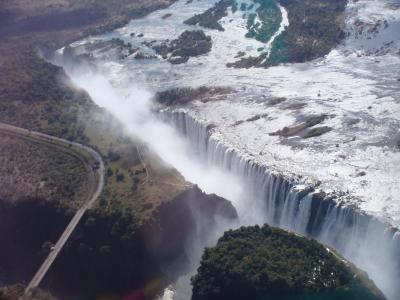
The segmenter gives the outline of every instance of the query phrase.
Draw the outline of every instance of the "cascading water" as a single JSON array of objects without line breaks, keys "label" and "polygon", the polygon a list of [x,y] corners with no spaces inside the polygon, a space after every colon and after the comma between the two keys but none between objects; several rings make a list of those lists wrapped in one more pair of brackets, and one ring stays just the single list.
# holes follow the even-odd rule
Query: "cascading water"
[{"label": "cascading water", "polygon": [[[326,122],[340,133],[321,140],[323,152],[310,146],[310,155],[298,156],[294,151],[280,159],[284,167],[288,165],[296,174],[304,168],[312,171],[319,166],[318,176],[324,176],[329,171],[335,172],[339,169],[347,175],[368,166],[367,174],[374,179],[379,178],[382,186],[390,188],[389,205],[378,211],[397,212],[395,183],[390,176],[384,176],[386,171],[373,173],[374,167],[391,166],[389,174],[399,174],[394,168],[397,160],[384,151],[375,157],[377,147],[372,147],[370,152],[361,152],[369,145],[382,143],[381,137],[397,135],[398,119],[394,98],[391,103],[387,98],[398,96],[398,89],[393,74],[397,74],[398,60],[395,55],[379,56],[379,64],[375,58],[361,55],[365,53],[397,53],[399,46],[391,40],[398,41],[399,12],[384,1],[359,0],[349,2],[347,22],[350,34],[345,44],[334,50],[325,59],[299,65],[290,65],[267,69],[234,69],[225,67],[244,48],[248,54],[257,54],[257,47],[265,46],[254,40],[245,38],[246,23],[242,20],[240,11],[235,15],[230,9],[226,18],[220,19],[226,31],[203,30],[213,39],[213,47],[208,55],[192,58],[186,64],[171,66],[167,61],[157,59],[144,61],[128,58],[124,61],[108,62],[101,67],[107,75],[107,80],[92,82],[76,73],[69,73],[81,87],[85,88],[97,104],[113,112],[131,132],[149,144],[162,158],[180,171],[186,179],[197,184],[207,192],[214,192],[231,200],[239,213],[240,225],[261,224],[265,222],[314,238],[334,248],[361,268],[365,269],[390,300],[398,300],[400,292],[398,285],[400,254],[400,233],[386,225],[382,220],[366,214],[356,207],[311,188],[300,178],[284,175],[276,171],[288,171],[260,163],[254,158],[264,147],[271,140],[261,127],[273,132],[295,122],[290,109],[278,109],[261,105],[257,99],[268,95],[295,100],[298,105],[307,105],[301,112],[302,116],[330,112],[333,117]],[[200,116],[209,122],[203,123],[185,112],[163,110],[159,117],[179,130],[199,159],[194,164],[179,137],[174,134],[171,128],[151,116],[148,93],[131,95],[132,82],[156,90],[180,86],[221,85],[253,89],[254,100],[245,96],[222,104],[203,103]],[[151,14],[146,18],[135,20],[125,27],[104,36],[99,39],[120,38],[141,49],[145,48],[142,38],[130,36],[132,32],[143,33],[149,41],[171,39],[184,30],[194,29],[181,22],[196,13],[201,13],[213,5],[215,1],[196,1],[189,7],[185,1],[178,1],[168,9]],[[214,240],[222,230],[239,224],[222,224],[209,241],[191,241],[187,252],[191,254],[196,268],[202,248]],[[164,299],[190,299],[190,284],[186,275],[173,288],[187,293],[174,293],[167,289]],[[236,130],[233,136],[241,140],[241,150],[229,147],[210,123],[214,123],[223,132]],[[229,124],[254,117],[261,110],[268,113],[268,118],[234,127]],[[379,197],[374,201],[365,196],[382,189],[367,189],[358,188],[372,208],[382,208]],[[388,23],[382,22],[382,35],[369,30],[383,14],[389,15]],[[329,180],[320,178],[324,189],[341,178],[326,176]],[[351,180],[354,188],[363,179],[346,175],[344,186]],[[360,128],[346,125],[349,118],[360,121]],[[245,198],[234,189],[237,184],[242,184],[246,192]],[[269,152],[273,159],[282,148],[282,144],[272,144],[278,150]],[[285,28],[287,13],[281,8],[283,19],[281,30]],[[122,96],[112,90],[116,86],[121,91],[129,96]],[[331,171],[321,167],[333,163]],[[358,142],[348,143],[356,135]],[[170,12],[170,19],[161,17]],[[376,159],[365,161],[370,155]],[[108,80],[114,82],[114,87],[110,86]],[[335,143],[348,146],[335,147]],[[248,147],[252,147],[252,151],[244,151]],[[371,141],[365,138],[371,134]],[[294,168],[296,162],[302,163]]]},{"label": "cascading water", "polygon": [[[372,216],[366,215],[352,207],[340,205],[338,201],[321,196],[323,194],[306,187],[300,178],[286,176],[275,172],[267,166],[258,163],[251,157],[229,147],[220,140],[213,126],[202,123],[183,111],[162,110],[158,115],[162,122],[152,116],[151,94],[137,91],[132,96],[139,97],[143,103],[139,103],[128,96],[121,95],[104,77],[84,71],[80,68],[74,70],[65,66],[69,75],[77,85],[87,90],[97,104],[105,107],[122,121],[128,131],[144,140],[166,161],[173,165],[187,178],[202,187],[212,188],[207,192],[213,192],[223,196],[232,201],[239,214],[239,224],[221,224],[208,240],[199,240],[189,241],[188,253],[191,253],[195,268],[198,263],[203,247],[214,243],[218,235],[228,228],[234,226],[266,223],[312,237],[334,248],[358,266],[367,271],[378,286],[390,300],[396,300],[400,291],[397,285],[400,244],[400,234]],[[187,291],[189,286],[189,275],[182,279],[182,285]],[[196,154],[197,162],[187,150],[187,144],[191,146],[190,150]],[[186,299],[188,294],[176,295],[174,299]],[[240,192],[243,188],[246,192],[245,198]],[[181,135],[175,134],[174,127]],[[242,185],[238,190],[235,185]]]},{"label": "cascading water", "polygon": [[400,233],[373,217],[365,214],[355,208],[341,205],[336,200],[325,197],[323,193],[312,192],[302,187],[299,179],[293,179],[274,173],[265,166],[260,165],[219,141],[212,133],[212,126],[207,126],[183,111],[173,111],[165,110],[160,113],[160,118],[177,128],[189,141],[198,155],[209,164],[218,166],[242,178],[244,187],[248,192],[248,202],[242,203],[236,206],[242,224],[261,223],[265,222],[294,232],[312,237],[325,244],[334,248],[351,261],[361,268],[367,271],[370,276],[389,299],[397,299],[400,292],[398,285],[398,269],[400,258]]}]

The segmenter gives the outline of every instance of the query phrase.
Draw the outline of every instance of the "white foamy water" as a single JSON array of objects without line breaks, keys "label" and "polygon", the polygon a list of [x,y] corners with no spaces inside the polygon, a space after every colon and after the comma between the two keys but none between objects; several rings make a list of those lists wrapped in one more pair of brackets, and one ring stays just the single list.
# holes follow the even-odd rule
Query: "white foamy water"
[{"label": "white foamy water", "polygon": [[[217,126],[214,135],[219,136],[225,143],[247,155],[251,155],[259,162],[286,174],[303,175],[314,181],[322,180],[322,188],[327,191],[348,191],[352,199],[363,209],[388,218],[396,227],[400,222],[400,159],[400,153],[394,149],[400,126],[400,57],[397,53],[400,48],[395,46],[400,42],[400,10],[390,1],[374,1],[364,0],[350,3],[347,12],[347,22],[350,35],[345,44],[332,51],[327,57],[309,63],[279,66],[267,69],[241,69],[227,68],[225,64],[235,60],[234,56],[240,51],[245,51],[249,56],[257,54],[257,48],[266,46],[254,39],[245,38],[246,21],[242,16],[243,12],[239,10],[233,14],[231,10],[220,22],[226,28],[223,32],[205,29],[203,30],[212,37],[213,45],[211,53],[190,59],[187,64],[173,65],[161,59],[138,60],[131,58],[103,62],[101,67],[113,84],[120,89],[127,89],[133,84],[152,91],[179,86],[219,85],[235,87],[239,91],[223,101],[193,104],[186,108],[187,112],[198,119]],[[144,18],[132,21],[128,25],[109,34],[83,41],[103,40],[118,37],[148,52],[153,51],[140,43],[175,38],[185,30],[199,28],[183,24],[184,20],[213,6],[216,1],[196,1],[187,5],[185,1],[178,1],[169,8],[155,12]],[[331,116],[320,126],[330,126],[334,130],[320,137],[306,140],[295,138],[285,140],[268,134],[300,121],[303,116],[327,113]],[[372,34],[366,24],[362,35],[352,27],[360,21],[370,25],[379,21],[388,24],[386,28],[380,28],[379,34]],[[378,49],[389,40],[393,41],[392,51],[385,55],[375,56],[359,55],[369,49]],[[236,121],[248,119],[262,112],[269,116],[254,122],[246,122],[239,126],[232,126]],[[268,105],[266,99],[271,96],[288,98],[285,102],[273,107]],[[288,23],[286,11],[282,8],[283,20],[278,33],[282,32]],[[284,108],[299,103],[305,107],[293,110]],[[144,34],[144,38],[130,37],[131,32]],[[348,125],[349,120],[358,120],[356,125]],[[165,20],[161,17],[168,13],[173,15]],[[362,177],[354,176],[363,171],[367,174]]]},{"label": "white foamy water", "polygon": [[[226,166],[232,163],[226,151],[238,153],[243,160],[236,158],[235,169],[248,172],[245,159],[275,174],[310,185],[317,184],[319,189],[331,195],[339,195],[336,201],[347,207],[376,216],[383,223],[387,222],[398,229],[400,225],[400,152],[395,148],[400,135],[400,11],[397,1],[360,0],[349,2],[346,17],[348,36],[345,42],[323,58],[303,64],[290,64],[264,69],[227,69],[226,64],[235,61],[238,51],[245,51],[247,56],[257,55],[259,48],[269,49],[269,45],[245,37],[246,23],[240,10],[234,13],[228,9],[228,16],[219,21],[226,29],[222,32],[201,28],[212,38],[213,48],[208,54],[189,59],[185,64],[173,65],[162,59],[137,60],[132,57],[120,60],[104,53],[93,53],[103,75],[104,85],[111,83],[110,89],[118,91],[118,95],[97,93],[97,83],[83,85],[98,104],[107,108],[117,115],[133,133],[148,142],[164,159],[175,167],[189,180],[197,183],[208,192],[214,192],[233,200],[244,223],[251,224],[251,215],[260,212],[266,215],[254,217],[253,223],[264,221],[302,233],[306,232],[310,222],[310,199],[302,201],[296,211],[291,194],[286,193],[294,188],[285,184],[287,191],[280,193],[277,186],[265,188],[265,182],[253,190],[265,189],[264,197],[278,199],[284,204],[279,210],[269,202],[243,202],[239,191],[220,187],[222,183],[213,179],[228,175],[218,167],[209,173],[206,165],[187,158],[185,141],[167,142],[176,138],[170,127],[150,117],[148,122],[132,122],[132,112],[140,111],[138,103],[144,98],[149,102],[150,95],[132,92],[132,87],[140,87],[151,92],[179,86],[217,85],[234,87],[236,91],[222,100],[211,102],[194,102],[178,111],[182,112],[196,134],[191,143],[200,146],[205,138],[213,139],[215,148],[220,150],[219,154],[213,149],[200,150],[215,164]],[[384,226],[352,219],[351,229],[344,227],[349,223],[348,212],[330,207],[320,233],[315,233],[319,240],[333,245],[368,271],[372,277],[391,299],[396,299],[390,263],[393,258],[390,247],[392,236],[386,237]],[[213,6],[217,1],[195,1],[190,4],[180,0],[168,8],[151,14],[111,33],[84,40],[74,44],[77,49],[88,42],[120,38],[147,53],[154,54],[153,50],[141,43],[175,38],[184,31],[200,28],[183,24],[184,20]],[[328,114],[328,118],[317,126],[328,126],[333,129],[324,135],[310,139],[295,137],[285,139],[268,134],[303,121],[309,115]],[[381,261],[372,252],[380,253],[377,249],[367,250],[369,244],[384,244],[386,259]],[[275,39],[288,25],[287,12],[281,7],[283,20]],[[275,105],[267,104],[270,97],[285,97],[285,101]],[[172,299],[174,286],[166,291],[164,299]],[[264,173],[253,173],[252,180],[263,180]],[[211,124],[213,129],[209,134],[200,128]],[[147,116],[150,104],[146,104],[143,114]],[[166,141],[158,142],[160,136],[170,137]],[[255,121],[246,121],[258,115],[263,116]],[[173,14],[168,19],[161,19],[167,13]],[[345,239],[344,233],[358,242]],[[82,84],[82,78],[78,78],[77,83]],[[366,233],[360,234],[364,225]],[[245,121],[239,125],[234,125],[238,121]],[[397,250],[395,257],[400,257]]]}]

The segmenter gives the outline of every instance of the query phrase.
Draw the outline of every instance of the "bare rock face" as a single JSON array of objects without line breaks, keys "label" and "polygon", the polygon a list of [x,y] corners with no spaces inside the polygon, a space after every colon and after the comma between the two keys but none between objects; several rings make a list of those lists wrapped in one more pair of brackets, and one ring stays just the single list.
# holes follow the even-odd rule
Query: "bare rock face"
[{"label": "bare rock face", "polygon": [[[172,256],[177,253],[181,253],[186,240],[195,232],[200,236],[206,234],[215,226],[218,219],[233,220],[237,218],[237,212],[231,203],[225,199],[213,194],[206,194],[200,190],[196,185],[179,195],[172,201],[161,206],[156,217],[159,227],[154,232],[154,223],[145,229],[146,242],[148,249],[152,252],[159,258]],[[146,232],[151,230],[152,234]]]},{"label": "bare rock face", "polygon": [[181,34],[177,39],[171,41],[167,41],[153,47],[157,54],[161,55],[165,59],[166,59],[173,64],[178,64],[187,62],[190,57],[193,57],[208,53],[212,47],[212,42],[210,36],[206,36],[204,32],[200,30],[194,31],[186,31]]},{"label": "bare rock face", "polygon": [[301,137],[305,138],[309,138],[319,136],[332,130],[333,129],[327,126],[310,128],[321,123],[329,116],[325,114],[322,115],[309,116],[301,123],[295,124],[289,127],[285,127],[282,129],[269,134],[272,136],[276,135],[283,137],[289,137],[297,135],[303,136]]}]

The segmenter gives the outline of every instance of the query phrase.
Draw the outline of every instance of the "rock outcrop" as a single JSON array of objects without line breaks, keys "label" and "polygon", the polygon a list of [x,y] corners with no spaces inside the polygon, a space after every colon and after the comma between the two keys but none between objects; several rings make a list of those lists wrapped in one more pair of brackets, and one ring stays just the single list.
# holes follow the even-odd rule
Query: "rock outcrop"
[{"label": "rock outcrop", "polygon": [[197,30],[195,31],[185,31],[176,39],[171,41],[167,41],[157,45],[154,45],[153,48],[157,54],[161,55],[164,59],[168,59],[169,62],[173,64],[179,64],[184,63],[188,61],[190,57],[193,57],[208,53],[212,49],[212,44],[211,37],[206,35],[203,31]]}]

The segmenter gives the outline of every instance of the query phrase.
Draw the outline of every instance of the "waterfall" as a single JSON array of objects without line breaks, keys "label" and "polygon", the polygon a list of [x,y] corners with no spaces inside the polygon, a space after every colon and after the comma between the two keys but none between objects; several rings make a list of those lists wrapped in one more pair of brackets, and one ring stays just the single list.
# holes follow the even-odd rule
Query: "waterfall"
[{"label": "waterfall", "polygon": [[266,166],[257,163],[252,159],[227,146],[212,134],[214,126],[204,124],[184,111],[178,111],[162,110],[159,115],[161,119],[174,127],[185,137],[195,153],[208,164],[216,165],[240,177],[243,181],[249,197],[245,203],[235,204],[243,224],[258,223],[266,223],[313,238],[335,249],[345,257],[367,272],[371,278],[390,300],[398,299],[400,293],[399,278],[400,254],[400,232],[377,218],[361,211],[354,207],[341,204],[338,199],[326,196],[323,192],[304,187],[300,179],[288,177],[274,172]]}]

